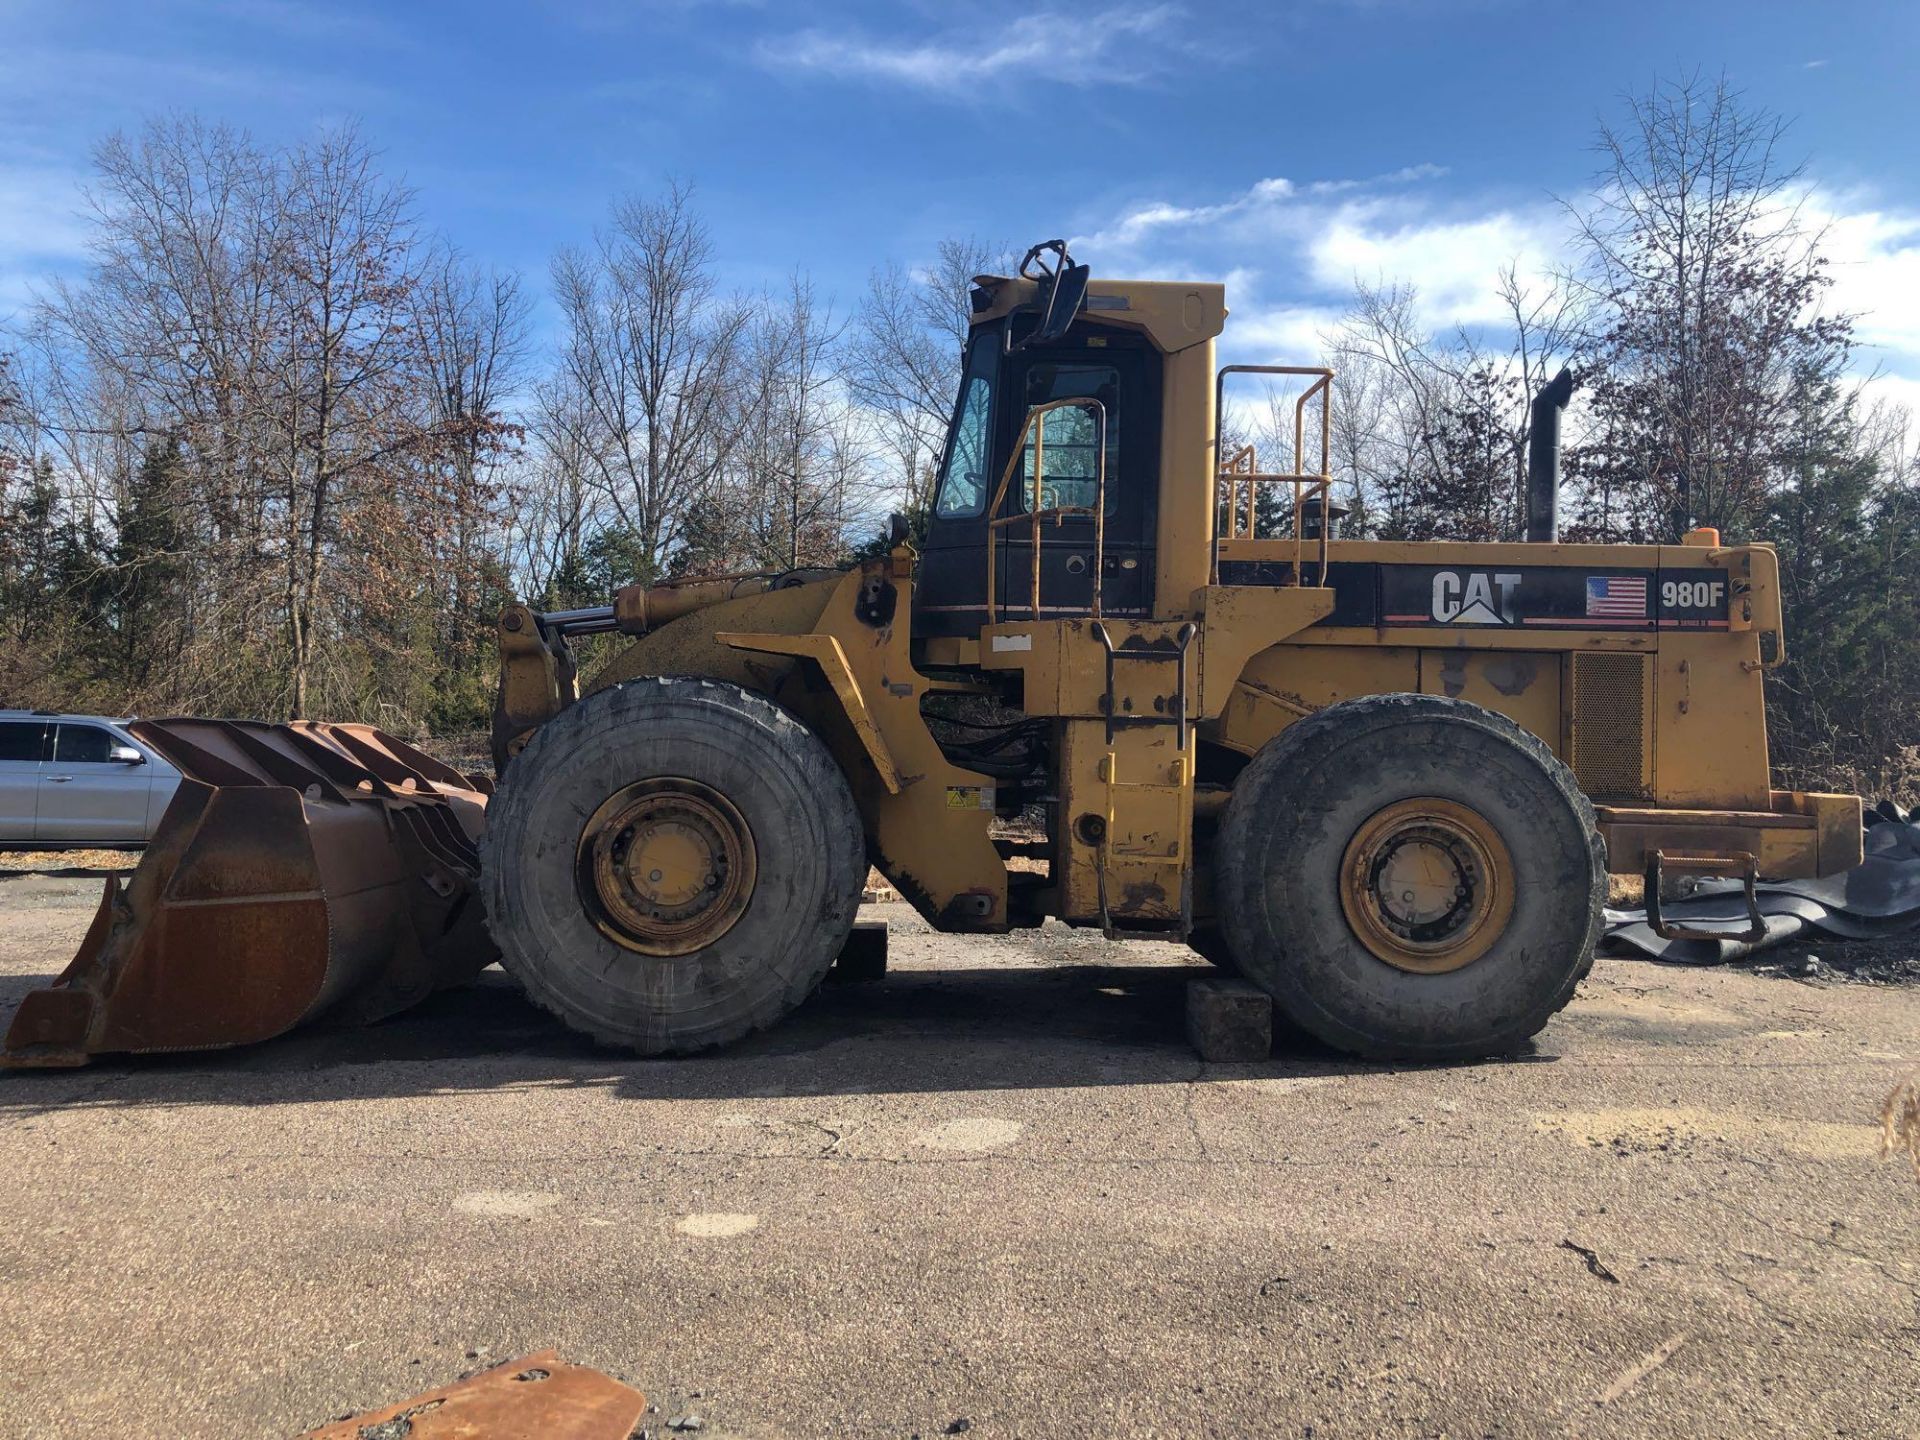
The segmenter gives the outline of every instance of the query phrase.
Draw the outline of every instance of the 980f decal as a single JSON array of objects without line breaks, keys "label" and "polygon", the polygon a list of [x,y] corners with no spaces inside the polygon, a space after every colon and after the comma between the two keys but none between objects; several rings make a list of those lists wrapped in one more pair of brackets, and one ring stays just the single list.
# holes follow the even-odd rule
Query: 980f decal
[{"label": "980f decal", "polygon": [[1659,582],[1659,626],[1663,628],[1691,628],[1724,629],[1728,627],[1730,586],[1724,572],[1689,572],[1661,571]]},{"label": "980f decal", "polygon": [[[1512,627],[1647,630],[1658,628],[1728,628],[1729,584],[1723,570],[1585,570],[1569,568],[1488,568],[1381,565],[1379,569],[1379,622],[1387,626],[1450,627]],[[1332,623],[1353,623],[1336,616]]]},{"label": "980f decal", "polygon": [[[1451,566],[1402,565],[1376,562],[1336,561],[1328,567],[1327,582],[1335,594],[1333,611],[1317,624],[1330,627],[1551,628],[1645,632],[1660,629],[1727,629],[1731,603],[1741,603],[1726,571],[1706,568],[1530,567],[1525,565]],[[1297,583],[1289,566],[1281,563],[1222,560],[1220,582],[1229,585],[1285,585]]]}]

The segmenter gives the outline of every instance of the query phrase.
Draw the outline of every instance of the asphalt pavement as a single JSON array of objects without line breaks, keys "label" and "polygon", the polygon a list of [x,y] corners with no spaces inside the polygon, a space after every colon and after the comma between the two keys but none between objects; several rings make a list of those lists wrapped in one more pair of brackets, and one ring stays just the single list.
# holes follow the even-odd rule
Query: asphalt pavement
[{"label": "asphalt pavement", "polygon": [[[1880,1098],[1920,1057],[1920,991],[1605,959],[1530,1054],[1493,1064],[1416,1069],[1360,1064],[1294,1042],[1260,1065],[1203,1065],[1181,1033],[1184,982],[1205,970],[1171,947],[1115,946],[1060,928],[991,941],[934,936],[895,903],[892,972],[879,984],[831,986],[776,1030],[713,1057],[650,1062],[597,1051],[530,1007],[503,975],[371,1030],[310,1033],[251,1050],[0,1075],[7,1181],[0,1189],[1,1429],[28,1435],[279,1436],[440,1384],[484,1362],[550,1346],[646,1390],[654,1438],[697,1416],[702,1436],[1912,1436],[1920,1433],[1920,1182],[1876,1151]],[[60,969],[86,926],[95,882],[0,878],[0,1010]]]}]

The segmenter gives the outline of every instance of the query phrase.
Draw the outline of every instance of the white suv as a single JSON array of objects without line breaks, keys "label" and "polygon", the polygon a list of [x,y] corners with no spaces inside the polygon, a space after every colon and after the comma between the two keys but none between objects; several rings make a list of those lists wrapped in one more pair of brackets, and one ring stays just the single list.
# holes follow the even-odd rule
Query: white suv
[{"label": "white suv", "polygon": [[63,848],[90,846],[138,846],[151,839],[182,777],[177,769],[124,728],[126,722],[96,717],[0,709],[0,847]]}]

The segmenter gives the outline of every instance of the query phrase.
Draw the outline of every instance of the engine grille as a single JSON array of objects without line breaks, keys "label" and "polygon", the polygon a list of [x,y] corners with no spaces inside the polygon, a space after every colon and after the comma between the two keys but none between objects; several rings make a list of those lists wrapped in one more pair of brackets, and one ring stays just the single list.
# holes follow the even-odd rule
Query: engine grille
[{"label": "engine grille", "polygon": [[1570,745],[1571,764],[1582,790],[1595,799],[1650,799],[1651,790],[1646,740],[1650,661],[1637,653],[1575,653],[1571,658],[1572,718]]}]

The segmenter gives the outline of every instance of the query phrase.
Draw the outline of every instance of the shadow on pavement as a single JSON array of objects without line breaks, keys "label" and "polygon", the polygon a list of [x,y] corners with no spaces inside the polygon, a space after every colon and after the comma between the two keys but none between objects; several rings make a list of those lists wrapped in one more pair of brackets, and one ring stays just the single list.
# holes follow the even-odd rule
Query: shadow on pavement
[{"label": "shadow on pavement", "polygon": [[[622,1098],[693,1099],[1048,1088],[1188,1082],[1204,1069],[1184,1036],[1185,985],[1204,965],[1070,965],[899,970],[872,984],[829,984],[775,1028],[709,1055],[652,1061],[598,1048],[537,1008],[497,969],[383,1024],[365,1028],[302,1031],[263,1045],[225,1051],[103,1059],[81,1070],[0,1072],[0,1115],[21,1116],[81,1107],[299,1103],[332,1098],[475,1092],[535,1084],[610,1088]],[[1261,1064],[1209,1067],[1211,1073],[1257,1076],[1344,1074],[1394,1068],[1364,1064],[1290,1034],[1276,1041],[1275,1056]],[[51,976],[14,976],[6,986],[9,1001]]]}]

